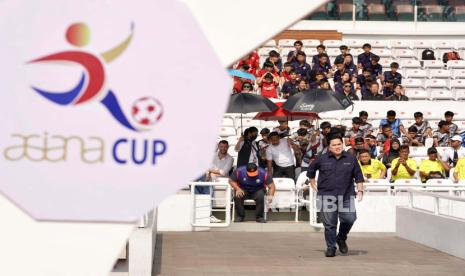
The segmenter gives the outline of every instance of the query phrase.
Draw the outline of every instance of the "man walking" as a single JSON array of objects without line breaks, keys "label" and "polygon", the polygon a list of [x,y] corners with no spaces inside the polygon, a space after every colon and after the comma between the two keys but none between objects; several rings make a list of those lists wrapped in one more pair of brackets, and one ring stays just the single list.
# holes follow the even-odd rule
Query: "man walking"
[{"label": "man walking", "polygon": [[[317,193],[317,207],[321,218],[325,228],[325,237],[327,248],[325,255],[327,257],[334,257],[336,253],[336,243],[341,254],[348,254],[348,248],[346,242],[347,236],[356,219],[355,203],[354,198],[355,194],[354,185],[354,179],[357,184],[357,197],[360,202],[363,196],[363,184],[364,178],[357,159],[343,150],[344,146],[342,137],[338,135],[333,135],[328,138],[329,145],[327,152],[319,157],[309,165],[307,176],[310,180],[310,185]],[[315,178],[317,170],[319,173],[318,182],[317,184]],[[340,222],[339,233],[337,233],[338,216]]]}]

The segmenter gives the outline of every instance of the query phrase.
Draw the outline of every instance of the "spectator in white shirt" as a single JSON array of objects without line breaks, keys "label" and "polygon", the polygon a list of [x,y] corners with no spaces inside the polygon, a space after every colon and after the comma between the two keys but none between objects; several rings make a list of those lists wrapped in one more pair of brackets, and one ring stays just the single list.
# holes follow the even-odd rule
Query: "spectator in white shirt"
[{"label": "spectator in white shirt", "polygon": [[268,164],[268,172],[273,171],[273,177],[284,177],[288,178],[295,179],[295,161],[294,154],[293,150],[299,150],[299,146],[293,143],[290,139],[286,138],[280,138],[280,135],[276,132],[271,132],[269,135],[269,140],[270,144],[266,151],[266,156]]},{"label": "spectator in white shirt", "polygon": [[207,173],[207,180],[216,181],[218,177],[228,177],[233,165],[234,160],[232,156],[228,154],[229,145],[227,140],[221,140],[218,144],[218,151],[214,156],[213,163],[211,167]]},{"label": "spectator in white shirt", "polygon": [[458,159],[465,157],[465,149],[462,145],[462,138],[460,135],[456,135],[451,138],[451,147],[447,148],[447,149],[442,156],[442,160],[443,162],[447,162],[451,168],[455,167],[457,163]]}]

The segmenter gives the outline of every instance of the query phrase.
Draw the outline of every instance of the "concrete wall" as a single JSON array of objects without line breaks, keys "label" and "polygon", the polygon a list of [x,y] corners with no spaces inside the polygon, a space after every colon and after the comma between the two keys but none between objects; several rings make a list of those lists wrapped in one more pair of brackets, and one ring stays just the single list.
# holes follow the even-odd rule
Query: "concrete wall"
[{"label": "concrete wall", "polygon": [[427,212],[401,207],[397,207],[396,214],[396,230],[398,236],[439,250],[458,257],[465,259],[465,220],[463,220],[439,216]]}]

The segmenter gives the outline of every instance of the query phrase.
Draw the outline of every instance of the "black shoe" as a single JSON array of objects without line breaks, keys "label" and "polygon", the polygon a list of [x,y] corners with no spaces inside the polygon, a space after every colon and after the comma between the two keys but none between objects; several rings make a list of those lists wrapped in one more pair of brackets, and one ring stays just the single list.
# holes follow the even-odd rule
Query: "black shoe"
[{"label": "black shoe", "polygon": [[343,254],[347,254],[348,252],[348,247],[345,241],[343,240],[338,240],[336,241],[339,248],[339,251]]},{"label": "black shoe", "polygon": [[235,222],[243,222],[244,221],[244,217],[240,217],[240,216],[236,218]]},{"label": "black shoe", "polygon": [[336,253],[336,249],[334,248],[327,248],[326,253],[325,251],[325,256],[328,257],[335,257]]},{"label": "black shoe", "polygon": [[258,218],[256,220],[257,223],[266,223],[266,220],[262,217]]}]

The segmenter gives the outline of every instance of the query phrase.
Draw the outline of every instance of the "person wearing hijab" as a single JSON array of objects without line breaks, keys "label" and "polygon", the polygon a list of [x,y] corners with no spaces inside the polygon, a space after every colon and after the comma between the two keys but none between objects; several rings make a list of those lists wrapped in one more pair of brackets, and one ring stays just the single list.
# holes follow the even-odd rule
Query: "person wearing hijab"
[{"label": "person wearing hijab", "polygon": [[399,157],[400,151],[400,141],[397,139],[393,139],[391,142],[390,148],[388,154],[383,156],[382,161],[383,164],[388,168],[392,167],[391,166],[391,162],[395,159]]}]

